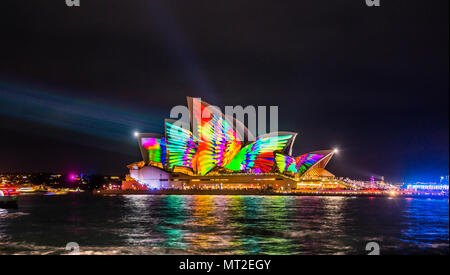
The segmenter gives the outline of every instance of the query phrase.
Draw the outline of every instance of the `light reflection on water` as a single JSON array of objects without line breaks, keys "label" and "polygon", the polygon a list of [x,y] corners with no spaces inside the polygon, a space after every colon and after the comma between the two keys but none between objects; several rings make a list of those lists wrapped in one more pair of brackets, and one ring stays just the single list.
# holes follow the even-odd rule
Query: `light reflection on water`
[{"label": "light reflection on water", "polygon": [[42,254],[46,253],[57,254],[64,253],[65,243],[78,242],[82,253],[89,254],[366,254],[365,244],[370,241],[379,241],[381,254],[449,254],[448,200],[407,199],[399,198],[311,197],[281,196],[194,196],[172,195],[162,196],[144,195],[111,196],[105,197],[83,194],[63,196],[43,196],[37,195],[21,196],[19,210],[0,210],[0,254]]}]

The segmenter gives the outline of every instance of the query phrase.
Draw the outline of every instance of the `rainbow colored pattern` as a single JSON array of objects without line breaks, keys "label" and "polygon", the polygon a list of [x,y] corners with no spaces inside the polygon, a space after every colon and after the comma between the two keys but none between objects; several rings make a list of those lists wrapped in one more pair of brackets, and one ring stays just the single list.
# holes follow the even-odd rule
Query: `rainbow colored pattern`
[{"label": "rainbow colored pattern", "polygon": [[296,163],[297,173],[301,175],[303,174],[312,166],[323,157],[324,157],[324,155],[318,154],[304,154],[296,158]]},{"label": "rainbow colored pattern", "polygon": [[279,151],[284,149],[289,141],[292,137],[292,135],[287,135],[285,136],[277,136],[273,137],[259,138],[255,141],[247,145],[240,150],[229,164],[224,167],[228,169],[234,171],[245,171],[250,170],[267,173],[271,171],[275,160],[272,154],[276,151]]},{"label": "rainbow colored pattern", "polygon": [[282,154],[276,153],[275,158],[278,170],[282,173],[288,173],[290,172],[296,174],[303,175],[309,168],[322,159],[325,156],[321,154],[304,154],[294,159],[294,158]]},{"label": "rainbow colored pattern", "polygon": [[[205,118],[195,111],[193,113],[193,118],[196,123],[198,132],[200,137],[198,143],[198,150],[194,167],[194,171],[203,176],[215,167],[223,167],[229,164],[238,152],[241,147],[241,144],[235,131],[224,118],[218,115],[213,112],[209,112],[209,117]],[[203,113],[207,107],[202,104],[201,107]]]},{"label": "rainbow colored pattern", "polygon": [[184,129],[172,123],[166,122],[167,153],[169,168],[171,168],[176,165],[190,168],[194,168],[194,162],[196,154],[198,147],[198,141],[192,134],[189,130]]},{"label": "rainbow colored pattern", "polygon": [[149,161],[151,161],[163,164],[163,166],[165,166],[167,161],[166,158],[166,145],[165,138],[158,138],[151,137],[147,138],[142,138],[141,141],[143,147],[147,150],[149,158]]},{"label": "rainbow colored pattern", "polygon": [[297,161],[293,158],[292,157],[277,153],[275,155],[275,160],[279,171],[283,173],[291,172],[295,174],[297,173],[296,162]]}]

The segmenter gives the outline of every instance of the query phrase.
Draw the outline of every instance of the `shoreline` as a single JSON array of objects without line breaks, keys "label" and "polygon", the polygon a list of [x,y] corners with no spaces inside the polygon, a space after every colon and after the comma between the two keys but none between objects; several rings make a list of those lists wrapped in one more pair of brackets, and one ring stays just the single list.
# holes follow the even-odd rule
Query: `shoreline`
[{"label": "shoreline", "polygon": [[367,193],[345,192],[280,192],[266,191],[244,190],[94,190],[91,194],[98,195],[170,195],[249,195],[272,196],[327,196],[364,197],[391,197],[414,198],[432,198],[441,199],[448,198],[448,195],[415,194],[397,194],[393,195],[387,192],[379,193]]}]

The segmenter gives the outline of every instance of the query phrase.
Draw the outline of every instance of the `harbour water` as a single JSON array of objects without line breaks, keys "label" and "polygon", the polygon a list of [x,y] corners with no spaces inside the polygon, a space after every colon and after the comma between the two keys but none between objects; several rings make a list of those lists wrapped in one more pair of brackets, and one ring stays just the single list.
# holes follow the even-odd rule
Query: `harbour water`
[{"label": "harbour water", "polygon": [[0,209],[0,254],[63,254],[68,253],[65,249],[67,243],[72,242],[79,244],[80,254],[367,254],[366,248],[367,242],[378,242],[381,254],[449,254],[449,199],[428,199],[345,197],[251,196],[189,195],[131,195],[97,196],[85,193],[49,196],[41,195],[25,195],[20,197],[18,209]]}]

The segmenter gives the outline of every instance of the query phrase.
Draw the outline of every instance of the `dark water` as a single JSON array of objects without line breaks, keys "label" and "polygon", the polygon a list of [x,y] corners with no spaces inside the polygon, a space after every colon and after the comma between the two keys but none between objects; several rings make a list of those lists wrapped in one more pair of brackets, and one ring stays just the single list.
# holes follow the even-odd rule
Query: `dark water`
[{"label": "dark water", "polygon": [[165,196],[143,195],[111,196],[105,197],[86,194],[75,194],[59,196],[29,195],[20,197],[20,208],[16,210],[0,209],[0,254],[66,254],[65,247],[68,242],[78,242],[81,254],[366,254],[365,247],[368,241],[376,241],[380,247],[380,254],[449,254],[449,199],[436,200],[426,199],[380,198],[255,196],[187,196],[175,195]]}]

